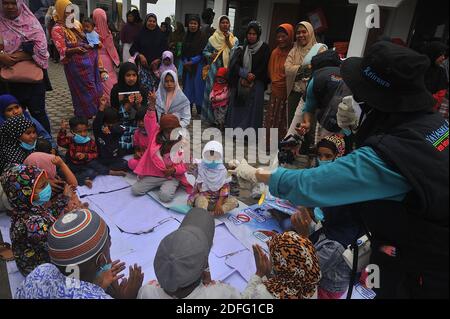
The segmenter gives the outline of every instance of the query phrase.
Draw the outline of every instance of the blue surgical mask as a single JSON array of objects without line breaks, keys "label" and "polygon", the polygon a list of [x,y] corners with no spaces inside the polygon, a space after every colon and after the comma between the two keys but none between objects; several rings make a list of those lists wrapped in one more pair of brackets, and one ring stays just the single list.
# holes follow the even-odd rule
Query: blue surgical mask
[{"label": "blue surgical mask", "polygon": [[96,272],[96,277],[98,277],[103,273],[111,269],[112,268],[112,264],[108,263],[110,264],[106,264],[98,268],[100,269]]},{"label": "blue surgical mask", "polygon": [[41,206],[50,201],[52,194],[52,190],[50,184],[48,183],[46,187],[38,193],[39,198],[38,200],[34,200],[32,204],[35,206]]},{"label": "blue surgical mask", "polygon": [[318,159],[318,166],[324,166],[332,163],[334,161],[330,160],[324,161]]},{"label": "blue surgical mask", "polygon": [[21,147],[25,149],[26,150],[30,151],[34,150],[36,146],[37,140],[34,140],[36,141],[32,144],[24,143],[26,142],[21,142]]},{"label": "blue surgical mask", "polygon": [[77,144],[85,144],[89,142],[91,140],[89,136],[84,137],[80,135],[76,134],[74,136],[74,142]]},{"label": "blue surgical mask", "polygon": [[220,161],[206,161],[204,160],[203,162],[205,166],[209,169],[216,169],[223,163]]},{"label": "blue surgical mask", "polygon": [[317,222],[325,220],[324,219],[324,215],[323,211],[319,208],[316,207],[314,210],[314,213],[315,219]]}]

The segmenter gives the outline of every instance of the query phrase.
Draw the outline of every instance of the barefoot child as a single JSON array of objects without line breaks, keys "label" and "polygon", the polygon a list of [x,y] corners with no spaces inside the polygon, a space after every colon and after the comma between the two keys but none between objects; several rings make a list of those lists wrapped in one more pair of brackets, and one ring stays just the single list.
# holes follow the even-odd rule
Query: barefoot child
[{"label": "barefoot child", "polygon": [[159,199],[163,202],[170,202],[174,199],[176,191],[181,184],[190,193],[192,188],[185,175],[187,168],[182,159],[183,154],[176,150],[176,144],[181,141],[181,137],[175,130],[181,127],[179,120],[174,114],[162,114],[159,125],[157,121],[155,108],[156,104],[156,92],[149,93],[149,108],[144,119],[145,126],[149,139],[148,147],[134,172],[138,175],[139,181],[132,187],[132,191],[135,196],[142,196],[152,190],[159,188]]},{"label": "barefoot child", "polygon": [[188,203],[191,206],[201,208],[211,212],[214,216],[219,217],[228,212],[238,207],[238,200],[230,195],[230,184],[231,178],[228,177],[228,172],[223,163],[223,147],[221,143],[215,141],[211,141],[204,147],[202,156],[203,160],[198,166],[198,174],[193,193],[189,196]]},{"label": "barefoot child", "polygon": [[128,161],[128,165],[131,170],[135,170],[140,160],[145,152],[147,148],[149,143],[149,139],[144,123],[144,118],[147,111],[145,108],[140,108],[136,114],[136,118],[137,128],[134,134],[133,139],[134,153],[134,157]]}]

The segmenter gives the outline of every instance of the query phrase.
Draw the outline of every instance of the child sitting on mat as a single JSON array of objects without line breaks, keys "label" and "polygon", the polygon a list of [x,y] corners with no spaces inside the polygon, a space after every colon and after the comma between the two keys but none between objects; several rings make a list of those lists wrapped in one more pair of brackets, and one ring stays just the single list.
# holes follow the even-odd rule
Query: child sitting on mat
[{"label": "child sitting on mat", "polygon": [[182,136],[179,134],[181,127],[178,117],[172,114],[163,114],[158,125],[155,108],[156,106],[156,93],[152,91],[149,95],[149,107],[144,119],[145,128],[149,138],[149,142],[148,147],[134,171],[139,176],[139,181],[132,187],[132,191],[135,196],[142,196],[149,192],[159,187],[159,199],[163,202],[167,203],[172,201],[180,184],[185,187],[188,193],[192,192],[192,187],[187,180],[185,175],[187,168],[185,164],[182,160],[182,152],[176,150],[177,144],[181,142]]},{"label": "child sitting on mat", "polygon": [[204,147],[202,155],[202,162],[198,165],[196,182],[193,193],[189,196],[188,203],[191,206],[201,208],[211,212],[215,217],[219,217],[232,210],[238,207],[238,200],[230,195],[230,185],[231,179],[228,175],[228,172],[223,163],[223,147],[221,143],[215,141],[211,141]]}]

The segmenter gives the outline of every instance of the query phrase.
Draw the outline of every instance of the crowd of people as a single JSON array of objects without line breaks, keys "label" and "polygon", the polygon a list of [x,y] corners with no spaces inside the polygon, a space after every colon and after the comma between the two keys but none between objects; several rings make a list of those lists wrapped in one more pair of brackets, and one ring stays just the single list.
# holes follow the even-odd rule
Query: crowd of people
[{"label": "crowd of people", "polygon": [[[0,205],[11,217],[12,256],[25,279],[17,291],[16,298],[120,298],[165,299],[169,298],[340,299],[357,280],[368,274],[358,265],[358,241],[365,237],[371,250],[370,263],[381,267],[381,286],[375,289],[378,298],[448,298],[448,205],[448,156],[448,48],[441,42],[427,43],[420,52],[382,39],[373,45],[364,57],[344,59],[325,44],[317,42],[313,26],[305,20],[294,26],[285,23],[276,28],[276,48],[272,51],[262,38],[263,27],[258,21],[249,22],[243,43],[231,32],[230,17],[218,16],[218,30],[211,27],[215,17],[211,9],[188,18],[187,25],[166,20],[159,26],[157,14],[148,14],[143,22],[137,9],[130,11],[119,36],[124,49],[119,54],[104,9],[96,8],[90,17],[78,22],[71,0],[57,0],[51,15],[51,28],[44,31],[23,0],[0,0],[1,75],[0,116]],[[260,246],[253,246],[257,271],[242,294],[229,285],[211,280],[208,263],[215,227],[214,220],[239,206],[232,193],[221,142],[209,141],[195,165],[184,162],[181,130],[190,126],[194,109],[203,121],[220,128],[276,128],[285,148],[279,150],[286,155],[274,171],[257,170],[253,179],[266,184],[272,195],[289,201],[299,209],[293,216],[275,213],[285,232],[272,237],[268,244],[269,257]],[[80,186],[92,187],[97,175],[123,176],[133,172],[139,179],[130,191],[137,197],[157,189],[160,202],[171,202],[181,187],[189,194],[188,203],[192,208],[179,228],[160,243],[154,264],[157,280],[144,284],[141,266],[130,266],[128,279],[123,279],[124,264],[110,255],[111,237],[105,221],[78,198],[75,189]],[[46,111],[45,92],[52,89],[48,74],[49,50],[62,63],[71,94],[74,116],[68,121],[63,121],[55,138]],[[312,150],[316,159],[305,167],[296,167],[297,160]],[[69,278],[71,265],[80,268],[80,279]],[[197,178],[192,186],[185,176],[188,171]],[[349,261],[345,257],[348,249],[356,257]],[[278,137],[267,134],[266,143]],[[265,92],[271,92],[266,106]],[[2,259],[7,245],[1,245]]]}]

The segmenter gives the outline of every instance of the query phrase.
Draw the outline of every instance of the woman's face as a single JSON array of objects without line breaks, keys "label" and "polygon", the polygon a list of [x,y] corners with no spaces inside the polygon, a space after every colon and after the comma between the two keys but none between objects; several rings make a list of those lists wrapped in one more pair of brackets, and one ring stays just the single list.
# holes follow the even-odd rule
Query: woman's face
[{"label": "woman's face", "polygon": [[296,35],[297,41],[301,46],[305,46],[309,43],[310,39],[310,35],[307,29],[302,24],[297,30],[297,31]]},{"label": "woman's face", "polygon": [[175,89],[175,81],[172,75],[170,74],[169,74],[165,77],[164,84],[165,90],[169,92],[173,92]]},{"label": "woman's face", "polygon": [[230,23],[228,19],[224,18],[220,21],[220,23],[219,27],[222,32],[229,32],[230,28]]},{"label": "woman's face", "polygon": [[157,22],[155,18],[154,17],[150,17],[147,21],[146,27],[150,30],[155,30],[157,26]]},{"label": "woman's face", "polygon": [[247,34],[247,39],[250,45],[251,44],[255,44],[258,40],[258,35],[254,29],[250,29]]},{"label": "woman's face", "polygon": [[444,54],[443,54],[437,58],[435,62],[437,66],[441,66],[445,60],[446,58]]},{"label": "woman's face", "polygon": [[197,32],[199,28],[199,24],[198,21],[194,20],[191,20],[189,23],[189,32],[194,33],[196,33]]},{"label": "woman's face", "polygon": [[161,26],[160,27],[162,32],[167,32],[167,29],[166,24],[161,24]]},{"label": "woman's face", "polygon": [[36,130],[34,126],[30,127],[23,133],[19,139],[23,142],[30,145],[34,144],[34,143],[37,139],[37,135]]},{"label": "woman's face", "polygon": [[133,14],[129,14],[127,17],[127,22],[131,24],[133,24],[135,21],[134,15]]},{"label": "woman's face", "polygon": [[66,7],[64,15],[64,20],[66,24],[66,26],[71,27],[69,26],[74,25],[75,21],[75,8],[71,4]]},{"label": "woman's face", "polygon": [[277,42],[278,46],[280,49],[284,49],[288,47],[289,43],[289,36],[284,32],[279,32],[277,35]]},{"label": "woman's face", "polygon": [[17,104],[11,104],[5,109],[4,113],[4,117],[7,119],[18,116],[23,114],[23,110],[21,106]]},{"label": "woman's face", "polygon": [[334,161],[336,157],[336,156],[331,149],[323,147],[319,147],[317,153],[317,158],[322,161]]},{"label": "woman's face", "polygon": [[2,3],[3,10],[6,18],[10,19],[14,19],[18,17],[19,16],[19,12],[16,0],[3,0]]},{"label": "woman's face", "polygon": [[134,86],[137,82],[138,76],[136,72],[132,70],[129,70],[125,75],[125,81],[128,86]]}]

